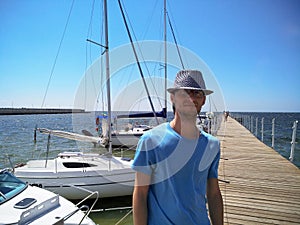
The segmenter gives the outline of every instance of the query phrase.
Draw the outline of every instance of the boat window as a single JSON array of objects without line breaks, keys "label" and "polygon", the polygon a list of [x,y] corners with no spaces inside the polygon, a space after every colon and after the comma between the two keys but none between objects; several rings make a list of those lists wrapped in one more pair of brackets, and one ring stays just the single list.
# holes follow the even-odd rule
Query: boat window
[{"label": "boat window", "polygon": [[63,165],[67,168],[80,168],[91,167],[95,167],[96,165],[83,162],[64,162]]},{"label": "boat window", "polygon": [[0,204],[15,196],[24,190],[27,186],[27,184],[17,178],[9,172],[7,170],[4,170],[0,171]]}]

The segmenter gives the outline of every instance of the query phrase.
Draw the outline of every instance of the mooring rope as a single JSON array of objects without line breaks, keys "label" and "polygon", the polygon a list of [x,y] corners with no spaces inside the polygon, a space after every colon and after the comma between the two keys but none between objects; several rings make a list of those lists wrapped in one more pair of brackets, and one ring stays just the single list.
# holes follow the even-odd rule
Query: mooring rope
[{"label": "mooring rope", "polygon": [[123,216],[116,224],[115,222],[115,225],[119,225],[125,218],[126,220],[126,217],[130,215],[132,213],[133,209],[131,209],[128,213]]}]

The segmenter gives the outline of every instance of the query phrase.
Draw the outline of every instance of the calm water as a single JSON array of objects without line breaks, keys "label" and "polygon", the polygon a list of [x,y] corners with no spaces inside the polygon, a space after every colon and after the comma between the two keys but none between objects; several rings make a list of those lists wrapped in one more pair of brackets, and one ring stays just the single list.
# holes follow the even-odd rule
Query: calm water
[{"label": "calm water", "polygon": [[[46,153],[48,135],[37,133],[37,142],[33,142],[34,130],[36,126],[44,128],[54,129],[68,131],[72,131],[72,115],[68,114],[62,114],[52,115],[26,115],[4,116],[0,116],[0,150],[2,155],[9,155],[13,161],[13,163],[23,162],[30,159],[40,157],[44,157]],[[78,150],[78,143],[75,141],[55,137],[51,135],[50,144],[50,154],[54,156],[61,151],[67,151]],[[3,168],[5,165],[8,166],[7,161],[2,159],[0,162],[0,168]],[[90,144],[85,144],[81,147],[91,148]],[[82,117],[85,121],[88,115],[82,114]],[[90,129],[85,127],[82,129]]]},{"label": "calm water", "polygon": [[[3,156],[8,155],[14,164],[38,157],[41,158],[46,156],[47,143],[48,135],[38,133],[36,144],[33,140],[34,134],[34,130],[36,126],[43,128],[71,131],[75,130],[76,132],[80,133],[81,129],[85,129],[96,135],[94,124],[95,115],[89,112],[84,114],[76,114],[73,119],[71,114],[41,115],[27,115],[5,116],[0,116],[0,149],[2,156],[0,162],[0,169],[10,166],[8,160]],[[264,141],[267,145],[271,145],[271,128],[272,118],[276,118],[275,125],[275,150],[288,159],[290,153],[293,121],[300,120],[300,113],[231,113],[231,116],[238,116],[242,115],[251,116],[254,118],[258,117],[258,138],[260,138],[261,118],[264,117],[265,125]],[[54,156],[61,151],[73,151],[102,152],[106,149],[94,148],[90,143],[81,143],[71,140],[51,136],[50,143],[50,156]],[[109,210],[90,214],[91,218],[97,223],[102,225],[115,224],[121,220],[131,209],[126,209]],[[111,207],[126,207],[131,205],[131,198],[127,198],[106,200],[106,206]],[[297,142],[295,150],[295,157],[294,162],[300,169],[300,148]],[[118,224],[132,224],[132,214],[130,214]],[[297,133],[298,137],[296,141],[299,142],[299,134],[300,136],[299,124]],[[255,118],[252,127],[255,133]],[[101,208],[98,204],[96,208]]]}]

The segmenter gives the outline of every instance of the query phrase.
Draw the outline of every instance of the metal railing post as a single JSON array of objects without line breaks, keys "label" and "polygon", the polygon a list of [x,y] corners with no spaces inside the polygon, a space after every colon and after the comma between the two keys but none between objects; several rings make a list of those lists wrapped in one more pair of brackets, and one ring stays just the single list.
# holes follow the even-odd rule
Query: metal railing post
[{"label": "metal railing post", "polygon": [[272,137],[272,144],[271,146],[274,150],[274,145],[275,131],[275,118],[273,118],[272,121],[272,135],[271,133]]},{"label": "metal railing post", "polygon": [[258,134],[258,117],[256,117],[256,124],[255,135],[257,138]]},{"label": "metal railing post", "polygon": [[296,141],[296,134],[298,121],[295,121],[292,128],[293,130],[292,136],[291,147],[290,155],[289,159],[292,163],[294,159],[294,152]]},{"label": "metal railing post", "polygon": [[261,122],[261,140],[263,143],[264,137],[264,117],[262,117]]},{"label": "metal railing post", "polygon": [[248,130],[251,131],[250,122],[250,116],[247,117],[247,122]]}]

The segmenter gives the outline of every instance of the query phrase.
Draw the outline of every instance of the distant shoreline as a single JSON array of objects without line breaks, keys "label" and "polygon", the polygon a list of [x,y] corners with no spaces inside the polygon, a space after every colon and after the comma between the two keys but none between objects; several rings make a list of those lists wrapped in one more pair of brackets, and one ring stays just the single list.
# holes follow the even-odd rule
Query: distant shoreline
[{"label": "distant shoreline", "polygon": [[0,108],[0,115],[20,115],[39,114],[62,114],[79,113],[85,113],[86,111],[82,109],[67,109],[49,108]]}]

